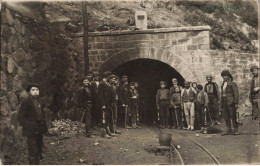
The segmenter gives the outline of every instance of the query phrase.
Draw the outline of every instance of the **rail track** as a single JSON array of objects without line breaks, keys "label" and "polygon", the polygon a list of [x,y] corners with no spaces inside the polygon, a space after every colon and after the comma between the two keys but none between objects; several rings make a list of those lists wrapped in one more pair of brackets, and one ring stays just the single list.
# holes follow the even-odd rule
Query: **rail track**
[{"label": "rail track", "polygon": [[[199,143],[190,137],[184,134],[179,133],[176,131],[172,130],[169,132],[167,133],[173,132],[174,134],[179,136],[185,138],[185,139],[190,141],[199,147],[205,152],[206,152],[209,157],[210,157],[212,161],[213,160],[216,165],[220,165],[221,164],[218,160],[209,150]],[[180,161],[180,165],[184,165],[186,164],[179,150],[172,144],[171,143],[170,149],[171,163],[173,166],[173,162],[172,147],[177,154]],[[161,132],[161,129],[157,127],[155,127],[156,130],[160,132]]]}]

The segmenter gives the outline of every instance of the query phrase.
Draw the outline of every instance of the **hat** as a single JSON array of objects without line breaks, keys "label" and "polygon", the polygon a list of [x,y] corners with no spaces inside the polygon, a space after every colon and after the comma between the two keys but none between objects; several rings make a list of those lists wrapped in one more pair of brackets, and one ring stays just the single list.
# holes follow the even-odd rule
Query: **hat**
[{"label": "hat", "polygon": [[93,71],[93,75],[95,76],[99,76],[101,74],[97,71]]},{"label": "hat", "polygon": [[206,75],[206,79],[209,80],[207,79],[212,79],[213,78],[212,75]]},{"label": "hat", "polygon": [[259,69],[259,67],[255,65],[251,67],[250,70],[252,73],[254,69]]},{"label": "hat", "polygon": [[227,76],[231,78],[232,81],[233,79],[232,74],[228,71],[230,70],[223,70],[221,73],[222,78],[223,76]]},{"label": "hat", "polygon": [[103,72],[102,76],[103,74],[103,78],[108,78],[111,74],[111,72],[110,71],[107,71]]},{"label": "hat", "polygon": [[167,82],[163,81],[160,81],[160,85],[165,84],[163,85],[167,85]]},{"label": "hat", "polygon": [[121,77],[122,82],[123,81],[127,81],[128,80],[128,76],[125,75]]},{"label": "hat", "polygon": [[117,78],[117,76],[113,74],[112,73],[109,77],[109,79]]},{"label": "hat", "polygon": [[35,83],[31,83],[27,86],[26,91],[29,92],[30,92],[31,88],[34,87],[38,87],[36,88],[40,89],[39,86],[40,85]]},{"label": "hat", "polygon": [[199,90],[203,90],[203,86],[200,84],[198,84],[197,87]]},{"label": "hat", "polygon": [[131,83],[130,81],[130,86],[135,86],[135,82],[133,80]]},{"label": "hat", "polygon": [[184,85],[190,85],[190,82],[186,81],[185,80]]},{"label": "hat", "polygon": [[172,81],[173,82],[178,82],[177,78],[173,78]]}]

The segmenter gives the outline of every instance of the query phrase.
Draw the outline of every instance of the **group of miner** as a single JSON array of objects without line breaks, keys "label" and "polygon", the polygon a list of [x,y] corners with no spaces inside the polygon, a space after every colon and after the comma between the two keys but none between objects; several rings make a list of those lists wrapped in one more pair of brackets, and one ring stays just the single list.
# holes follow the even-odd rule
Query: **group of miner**
[{"label": "group of miner", "polygon": [[[82,117],[85,118],[86,136],[89,137],[93,137],[93,128],[97,126],[103,128],[102,137],[109,138],[122,133],[117,129],[118,119],[119,116],[122,120],[124,118],[126,128],[141,128],[138,126],[139,118],[139,103],[138,82],[132,82],[128,86],[128,78],[125,74],[121,79],[119,77],[109,71],[102,73],[102,75],[98,72],[89,72],[83,80],[83,85],[79,91],[78,100],[78,106],[82,113]],[[123,116],[120,112],[126,112]],[[103,78],[100,80],[101,76]]]},{"label": "group of miner", "polygon": [[[172,87],[169,89],[166,88],[167,84],[164,80],[160,82],[160,89],[158,89],[156,96],[156,104],[158,112],[158,118],[161,128],[167,127],[180,129],[195,130],[195,122],[199,127],[198,132],[207,133],[207,126],[216,124],[220,124],[219,111],[220,108],[226,124],[227,130],[221,135],[233,134],[238,135],[238,129],[237,112],[239,101],[239,93],[237,84],[233,80],[232,74],[228,70],[224,70],[220,73],[223,78],[223,82],[220,87],[213,81],[211,75],[205,76],[208,82],[203,86],[194,82],[184,82],[184,87],[180,86],[177,78],[172,78]],[[113,137],[121,133],[117,128],[118,122],[118,118],[122,120],[125,128],[138,128],[140,116],[139,107],[139,99],[138,82],[132,82],[128,86],[128,76],[123,76],[120,78],[108,71],[101,74],[98,72],[91,72],[86,75],[82,82],[82,86],[78,92],[77,108],[82,113],[80,120],[85,122],[86,131],[86,137],[93,137],[93,129],[98,126],[102,128],[102,137],[107,138]],[[43,110],[38,100],[40,93],[40,88],[38,84],[29,84],[26,89],[29,97],[23,101],[18,115],[18,119],[23,128],[23,136],[27,136],[29,164],[38,164],[42,156],[43,134],[48,131]],[[258,75],[259,71],[259,66],[254,66],[250,68],[253,76],[250,86],[250,93],[249,97],[252,105],[252,119],[260,121],[259,79]]]}]

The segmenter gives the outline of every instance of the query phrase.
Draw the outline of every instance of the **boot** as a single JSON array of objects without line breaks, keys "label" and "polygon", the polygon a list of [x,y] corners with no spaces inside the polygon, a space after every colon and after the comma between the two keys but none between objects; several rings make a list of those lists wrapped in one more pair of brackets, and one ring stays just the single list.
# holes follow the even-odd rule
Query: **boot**
[{"label": "boot", "polygon": [[234,134],[235,135],[239,135],[238,128],[235,128],[234,131],[233,135]]},{"label": "boot", "polygon": [[109,127],[106,127],[106,133],[110,136],[114,136],[112,137],[117,136],[113,133],[111,133]]},{"label": "boot", "polygon": [[225,131],[227,132],[225,132],[220,135],[231,135],[232,133],[232,132],[231,128],[229,128]]},{"label": "boot", "polygon": [[105,128],[102,132],[101,137],[109,139],[112,137],[107,134]]},{"label": "boot", "polygon": [[203,133],[204,134],[208,134],[207,128],[205,126]]},{"label": "boot", "polygon": [[199,133],[203,133],[204,131],[204,127],[201,127],[201,129],[196,131]]}]

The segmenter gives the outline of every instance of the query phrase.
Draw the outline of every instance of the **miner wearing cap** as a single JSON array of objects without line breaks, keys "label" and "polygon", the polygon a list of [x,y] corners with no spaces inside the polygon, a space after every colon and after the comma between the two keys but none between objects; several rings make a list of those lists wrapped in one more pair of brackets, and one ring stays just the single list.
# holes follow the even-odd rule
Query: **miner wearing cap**
[{"label": "miner wearing cap", "polygon": [[28,94],[29,95],[27,99],[22,102],[20,110],[18,114],[18,120],[21,125],[23,128],[22,135],[26,137],[27,137],[28,155],[29,164],[32,165],[38,165],[40,160],[42,157],[43,138],[43,134],[47,132],[47,127],[44,116],[44,113],[42,109],[41,105],[38,101],[39,93],[40,95],[39,85],[35,84],[30,84],[26,89],[26,90]]},{"label": "miner wearing cap", "polygon": [[130,88],[129,93],[130,91],[130,96],[129,105],[131,118],[130,118],[132,126],[132,128],[140,128],[137,124],[137,115],[138,107],[139,99],[139,95],[136,90],[135,87],[135,82],[131,82],[130,84]]},{"label": "miner wearing cap", "polygon": [[109,81],[111,85],[112,91],[112,106],[111,104],[112,110],[112,124],[110,124],[110,128],[113,133],[116,134],[122,134],[117,130],[116,126],[117,126],[118,108],[118,101],[119,99],[118,94],[117,77],[116,75],[112,74],[110,77]]},{"label": "miner wearing cap", "polygon": [[78,107],[81,111],[82,112],[82,116],[81,121],[84,117],[85,124],[86,136],[92,138],[93,138],[92,131],[92,120],[93,102],[93,98],[94,100],[93,94],[93,90],[91,84],[91,79],[93,75],[92,73],[88,73],[83,79],[83,85],[80,89],[78,93]]},{"label": "miner wearing cap", "polygon": [[219,104],[218,106],[219,98],[219,90],[218,85],[214,82],[212,82],[212,76],[207,74],[206,79],[209,82],[207,82],[204,87],[204,91],[207,93],[209,101],[208,108],[209,114],[212,120],[211,126],[213,126],[215,124],[222,124],[219,121]]},{"label": "miner wearing cap", "polygon": [[198,131],[205,134],[207,134],[207,125],[206,112],[205,110],[208,105],[209,102],[207,93],[203,90],[203,86],[200,84],[198,84],[196,90],[197,88],[197,98],[196,102],[197,110],[196,109],[197,113],[197,119],[199,126],[200,130]]},{"label": "miner wearing cap", "polygon": [[169,121],[169,115],[170,97],[170,92],[167,88],[166,90],[167,83],[164,81],[160,81],[160,89],[158,89],[156,96],[156,100],[157,110],[159,110],[159,117],[161,122],[161,126],[159,127],[163,128],[167,127],[170,128]]},{"label": "miner wearing cap", "polygon": [[170,89],[170,102],[171,106],[170,113],[170,120],[172,123],[172,128],[176,128],[181,129],[183,127],[182,120],[182,115],[181,98],[181,88],[182,87],[178,86],[178,82],[176,78],[173,78],[172,81],[173,86]]},{"label": "miner wearing cap", "polygon": [[118,94],[119,94],[119,104],[121,107],[123,113],[125,113],[125,118],[122,119],[125,119],[125,122],[127,126],[125,127],[129,128],[133,128],[130,126],[129,125],[129,111],[130,113],[128,106],[129,108],[130,93],[128,85],[128,80],[127,76],[123,76],[121,79],[121,86],[120,86]]},{"label": "miner wearing cap", "polygon": [[190,86],[190,82],[185,81],[184,85],[185,85],[181,92],[181,98],[184,111],[187,124],[188,124],[188,128],[185,128],[189,130],[194,130],[195,111],[195,105],[194,103],[196,99],[196,91]]},{"label": "miner wearing cap", "polygon": [[111,133],[110,128],[109,128],[112,123],[113,125],[112,116],[112,110],[113,94],[112,90],[111,85],[109,82],[110,80],[111,72],[109,71],[107,71],[103,73],[103,79],[100,83],[98,91],[98,101],[99,105],[102,110],[102,121],[104,129],[102,135],[102,136],[106,138],[110,138],[111,136],[115,136],[115,134],[113,133]]},{"label": "miner wearing cap", "polygon": [[221,134],[224,135],[232,134],[231,123],[231,121],[234,129],[233,135],[238,135],[238,126],[236,109],[238,108],[239,91],[238,90],[237,85],[234,81],[233,83],[233,78],[231,74],[228,70],[223,70],[221,73],[222,78],[223,76],[223,82],[221,86],[221,104],[223,111],[223,116],[226,123],[227,130],[223,133]]},{"label": "miner wearing cap", "polygon": [[100,73],[98,71],[94,71],[93,74],[92,89],[93,87],[93,98],[94,96],[93,103],[93,124],[98,125],[100,128],[102,123],[101,120],[102,122],[101,118],[102,116],[101,113],[102,115],[101,109],[97,106],[99,105],[98,102],[98,97],[97,97],[100,81]]},{"label": "miner wearing cap", "polygon": [[259,70],[259,67],[257,66],[252,66],[250,69],[251,73],[252,71],[253,77],[251,81],[250,92],[249,98],[250,96],[250,101],[252,105],[252,119],[255,120],[260,120],[260,89],[259,91],[260,86],[258,74]]}]

